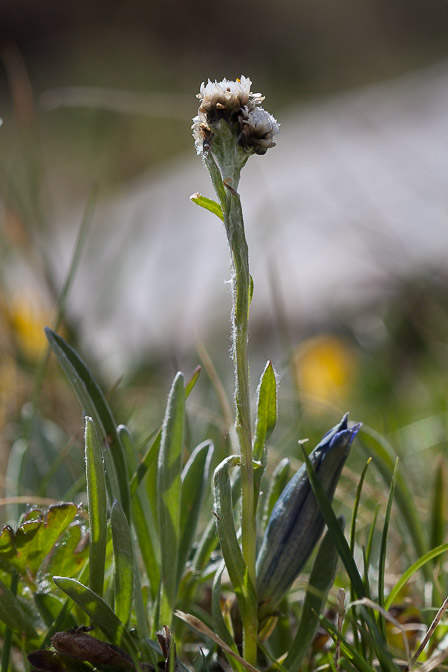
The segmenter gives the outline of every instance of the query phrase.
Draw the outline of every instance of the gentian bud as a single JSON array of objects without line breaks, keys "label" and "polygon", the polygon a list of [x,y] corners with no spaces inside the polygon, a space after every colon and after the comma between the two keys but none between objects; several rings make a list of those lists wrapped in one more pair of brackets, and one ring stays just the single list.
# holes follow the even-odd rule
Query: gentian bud
[{"label": "gentian bud", "polygon": [[[324,523],[319,506],[311,487],[305,463],[289,482],[278,499],[270,517],[257,558],[256,566],[258,598],[260,606],[263,602],[268,609],[274,608],[285,594],[304,566],[322,534]],[[360,424],[348,429],[347,413],[338,425],[329,431],[311,453],[309,458],[330,500],[332,499],[345,461],[349,453],[352,442],[360,428]]]}]

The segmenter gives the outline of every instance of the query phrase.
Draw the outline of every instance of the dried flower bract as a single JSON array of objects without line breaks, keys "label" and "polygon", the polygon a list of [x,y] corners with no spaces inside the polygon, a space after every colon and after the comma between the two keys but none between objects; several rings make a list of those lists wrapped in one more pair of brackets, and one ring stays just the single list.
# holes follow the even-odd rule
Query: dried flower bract
[{"label": "dried flower bract", "polygon": [[272,138],[279,132],[279,125],[275,118],[260,106],[265,97],[259,93],[254,93],[250,91],[252,83],[249,78],[243,76],[235,81],[224,79],[220,82],[208,80],[208,84],[202,83],[198,97],[200,101],[198,115],[194,118],[192,127],[197,153],[202,154],[210,150],[218,124],[224,119],[234,128],[237,145],[248,153],[265,154],[268,148],[275,146]]}]

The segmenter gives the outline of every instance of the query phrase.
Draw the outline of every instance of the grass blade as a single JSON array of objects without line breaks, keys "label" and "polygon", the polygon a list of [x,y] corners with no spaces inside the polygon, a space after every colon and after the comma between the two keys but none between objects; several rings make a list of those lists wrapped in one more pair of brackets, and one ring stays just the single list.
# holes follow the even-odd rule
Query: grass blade
[{"label": "grass blade", "polygon": [[157,495],[161,552],[162,595],[160,619],[162,624],[170,626],[176,600],[178,581],[178,556],[180,544],[180,526],[182,453],[184,438],[184,425],[185,403],[184,380],[182,373],[178,373],[175,378],[170,391],[163,424],[158,463]]},{"label": "grass blade", "polygon": [[[339,556],[330,533],[327,531],[319,547],[312,569],[300,619],[299,627],[283,664],[289,670],[298,670],[307,651],[313,639],[319,624],[319,617],[326,602],[328,594],[334,582]],[[342,530],[344,526],[344,520],[341,516],[338,520]]]},{"label": "grass blade", "polygon": [[434,484],[432,490],[433,494],[432,499],[430,525],[430,547],[433,548],[442,544],[445,537],[445,532],[447,504],[447,475],[446,464],[444,460],[440,459],[437,464],[434,479]]},{"label": "grass blade", "polygon": [[111,527],[113,544],[114,562],[114,590],[115,612],[118,617],[124,624],[128,623],[131,613],[134,591],[134,558],[131,534],[127,520],[119,501],[114,501],[111,512]]},{"label": "grass blade", "polygon": [[375,668],[371,667],[364,658],[364,657],[360,655],[349,641],[337,630],[332,622],[321,615],[320,620],[322,625],[328,633],[335,643],[340,643],[341,650],[344,655],[354,666],[359,672],[375,672]]},{"label": "grass blade", "polygon": [[[415,499],[410,491],[405,478],[402,474],[398,474],[396,485],[396,502],[404,521],[418,556],[422,555],[427,551],[427,546],[424,537],[421,521],[415,506]],[[388,486],[391,481],[395,460],[394,452],[391,446],[383,437],[373,430],[363,425],[358,436],[361,444],[364,450],[375,457],[375,465]],[[424,575],[429,581],[433,580],[429,571]]]},{"label": "grass blade", "polygon": [[[110,449],[105,453],[108,477],[110,484],[112,499],[119,499],[128,519],[130,514],[130,494],[127,475],[127,469],[124,451],[117,432],[116,424],[109,406],[103,394],[94,377],[75,351],[65,342],[63,338],[47,327],[45,332],[50,345],[60,364],[67,376],[86,414],[92,417],[101,439]],[[115,473],[111,473],[112,465]],[[112,456],[112,462],[107,459]]]},{"label": "grass blade", "polygon": [[[330,502],[315,472],[311,462],[305,450],[302,448],[308,474],[312,489],[319,503],[320,509],[339,554],[351,581],[355,592],[359,599],[367,597],[365,587],[357,568],[348,543],[340,528]],[[372,634],[376,652],[383,670],[391,672],[397,672],[383,636],[376,623],[375,618],[365,607],[361,607],[366,621]]]},{"label": "grass blade", "polygon": [[[378,603],[380,607],[384,607],[384,595],[386,556],[387,543],[391,512],[395,491],[396,483],[398,475],[398,457],[396,460],[389,491],[389,495],[388,500],[382,534],[379,557],[378,580]],[[384,617],[379,620],[384,633],[385,633],[385,626]]]},{"label": "grass blade", "polygon": [[385,602],[384,608],[388,610],[398,596],[403,587],[418,570],[423,567],[433,559],[448,551],[448,543],[445,543],[429,551],[421,557],[406,570],[394,586]]},{"label": "grass blade", "polygon": [[87,493],[90,531],[89,540],[89,584],[92,590],[101,597],[103,593],[107,538],[107,504],[105,478],[101,444],[92,418],[85,417],[85,449]]},{"label": "grass blade", "polygon": [[355,544],[356,524],[362,490],[367,470],[371,462],[371,458],[369,458],[366,463],[364,467],[357,487],[352,514],[350,530],[350,548],[353,554]]}]

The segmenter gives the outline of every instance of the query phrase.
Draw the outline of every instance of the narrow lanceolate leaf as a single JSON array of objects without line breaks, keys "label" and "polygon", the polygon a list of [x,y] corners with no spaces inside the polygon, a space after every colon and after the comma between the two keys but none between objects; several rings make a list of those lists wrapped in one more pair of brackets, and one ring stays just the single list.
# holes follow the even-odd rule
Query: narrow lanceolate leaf
[{"label": "narrow lanceolate leaf", "polygon": [[30,637],[37,637],[33,624],[28,616],[24,611],[18,599],[7,587],[0,579],[0,620],[11,630],[17,633],[24,633]]},{"label": "narrow lanceolate leaf", "polygon": [[108,449],[105,454],[107,473],[108,485],[112,499],[119,499],[127,516],[129,516],[130,508],[130,495],[124,451],[117,433],[116,424],[109,406],[102,392],[95,379],[85,364],[74,350],[65,342],[63,338],[47,327],[45,332],[50,345],[75,392],[85,413],[93,418],[96,427],[100,434],[100,439],[105,442]]},{"label": "narrow lanceolate leaf", "polygon": [[126,625],[130,617],[133,599],[134,589],[134,560],[131,534],[127,520],[119,501],[114,501],[111,512],[111,527],[113,544],[114,564],[114,586],[115,612],[119,619]]},{"label": "narrow lanceolate leaf", "polygon": [[178,581],[180,579],[193,544],[204,495],[206,489],[209,484],[209,476],[211,459],[213,454],[213,442],[205,441],[194,450],[183,470],[181,479],[182,485],[180,523],[180,541],[178,559]]},{"label": "narrow lanceolate leaf", "polygon": [[170,391],[164,419],[158,463],[158,490],[157,495],[160,539],[161,549],[162,598],[160,619],[162,624],[170,626],[176,599],[178,580],[178,556],[180,545],[181,476],[182,468],[182,451],[184,439],[184,422],[185,402],[184,381],[182,373],[178,373],[175,378]]},{"label": "narrow lanceolate leaf", "polygon": [[[143,479],[157,457],[160,446],[162,428],[160,427],[152,436],[148,448],[132,478],[130,484],[130,490],[132,495],[133,495],[138,485]],[[201,366],[197,366],[185,383],[184,387],[185,393],[185,400],[188,399],[198,380],[201,372]]]},{"label": "narrow lanceolate leaf", "polygon": [[286,486],[289,479],[290,466],[290,462],[289,458],[283,458],[277,465],[269,479],[267,495],[265,500],[262,529],[264,530],[274,507],[280,495]]},{"label": "narrow lanceolate leaf", "polygon": [[[283,664],[289,670],[294,671],[300,669],[302,661],[313,639],[319,624],[319,617],[323,610],[329,591],[334,583],[339,555],[328,530],[321,543],[313,565],[303,606],[298,630]],[[344,521],[341,516],[338,520],[343,530]]]},{"label": "narrow lanceolate leaf", "polygon": [[256,609],[256,603],[255,590],[251,583],[240,547],[238,542],[233,514],[231,487],[229,473],[229,469],[240,464],[240,458],[236,456],[229,456],[222,461],[215,470],[213,482],[214,492],[214,512],[216,520],[216,525],[222,553],[232,585],[238,599],[243,620]]},{"label": "narrow lanceolate leaf", "polygon": [[430,526],[430,548],[433,548],[443,543],[445,536],[446,518],[445,513],[447,509],[447,472],[445,460],[441,459],[436,465],[436,469],[434,479],[434,484],[432,490],[432,500]]},{"label": "narrow lanceolate leaf", "polygon": [[104,468],[101,444],[92,418],[85,417],[85,447],[87,491],[90,533],[89,538],[89,584],[92,590],[102,597],[103,592],[107,537],[107,504]]},{"label": "narrow lanceolate leaf", "polygon": [[274,429],[277,419],[277,384],[276,375],[272,363],[268,361],[261,377],[257,392],[257,404],[255,434],[253,448],[253,459],[261,462],[265,465],[265,447],[268,440]]},{"label": "narrow lanceolate leaf", "polygon": [[53,580],[57,587],[70,597],[89,617],[94,625],[100,629],[111,643],[123,646],[131,653],[135,653],[135,646],[131,637],[124,625],[106,602],[89,588],[78,581],[67,577],[54,576]]},{"label": "narrow lanceolate leaf", "polygon": [[222,221],[224,221],[224,218],[221,206],[218,203],[211,199],[203,196],[198,193],[196,193],[190,196],[190,200],[197,205],[211,212],[217,216]]},{"label": "narrow lanceolate leaf", "polygon": [[[132,520],[139,547],[150,586],[151,596],[154,602],[159,591],[160,585],[160,546],[155,517],[152,510],[144,484],[142,482],[136,486],[136,490],[132,494],[131,502],[132,508]],[[127,461],[132,471],[135,472],[137,463],[137,454],[130,435],[126,427],[121,424],[118,428],[119,435],[126,452]]]},{"label": "narrow lanceolate leaf", "polygon": [[223,561],[215,573],[212,591],[212,605],[213,627],[217,635],[230,647],[236,652],[238,652],[236,644],[226,624],[221,608],[221,583],[222,575],[225,569],[225,564]]}]

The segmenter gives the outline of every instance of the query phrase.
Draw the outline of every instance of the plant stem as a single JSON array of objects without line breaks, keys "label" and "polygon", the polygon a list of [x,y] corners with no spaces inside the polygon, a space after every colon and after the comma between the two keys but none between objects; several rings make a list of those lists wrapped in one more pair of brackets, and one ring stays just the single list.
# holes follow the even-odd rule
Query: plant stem
[{"label": "plant stem", "polygon": [[[247,567],[249,580],[255,588],[256,582],[255,570],[256,552],[255,509],[250,406],[248,347],[248,321],[250,298],[250,280],[247,242],[245,238],[243,217],[239,195],[231,188],[227,188],[224,217],[232,260],[232,351],[234,364],[235,386],[235,404],[236,408],[235,427],[241,460],[242,515],[241,522],[242,553]],[[249,610],[243,619],[243,651],[246,661],[256,664],[257,655],[257,640],[258,624],[256,611]]]},{"label": "plant stem", "polygon": [[242,549],[250,578],[255,586],[255,523],[252,448],[249,383],[249,369],[247,349],[248,341],[248,324],[250,281],[247,243],[245,238],[242,211],[239,195],[233,190],[228,190],[225,221],[232,258],[233,305],[232,310],[232,349],[235,379],[235,403],[236,409],[235,428],[241,457],[242,481]]},{"label": "plant stem", "polygon": [[[235,389],[235,428],[241,462],[241,484],[242,504],[241,527],[242,553],[247,569],[248,578],[254,589],[256,585],[256,528],[250,404],[248,351],[248,324],[251,282],[249,270],[248,248],[245,236],[244,223],[240,199],[237,189],[241,169],[247,159],[236,161],[235,139],[230,128],[222,123],[219,136],[215,138],[216,145],[220,144],[219,155],[225,159],[230,156],[229,161],[223,160],[217,165],[211,153],[205,155],[204,160],[217,194],[220,199],[231,256],[232,284],[232,353],[234,365]],[[248,607],[242,614],[243,636],[243,653],[246,660],[255,666],[257,657],[258,618],[257,609]]]}]

